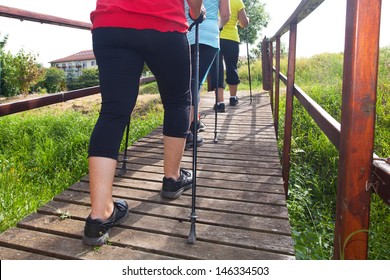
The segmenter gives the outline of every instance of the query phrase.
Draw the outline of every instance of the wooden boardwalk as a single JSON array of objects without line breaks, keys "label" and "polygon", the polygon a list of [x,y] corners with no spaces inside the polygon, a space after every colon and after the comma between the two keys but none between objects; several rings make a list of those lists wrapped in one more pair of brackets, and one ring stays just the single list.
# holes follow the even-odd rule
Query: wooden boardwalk
[{"label": "wooden boardwalk", "polygon": [[[193,246],[186,242],[190,227],[189,216],[191,212],[191,191],[186,192],[177,200],[168,200],[160,198],[161,181],[163,174],[162,161],[163,157],[162,130],[159,128],[130,147],[128,151],[130,157],[125,176],[116,177],[113,195],[128,201],[130,208],[130,216],[123,225],[113,228],[108,245],[95,248],[83,245],[81,241],[85,219],[90,211],[88,176],[84,177],[37,211],[19,222],[17,226],[6,231],[0,235],[0,259],[95,259],[157,260],[159,259],[250,260],[264,259],[271,260],[295,259],[293,243],[284,192],[279,159],[268,94],[256,92],[250,105],[248,92],[239,92],[240,102],[236,107],[226,106],[226,112],[218,115],[218,143],[214,143],[214,112],[212,108],[215,96],[210,93],[201,96],[201,110],[207,129],[200,135],[204,137],[205,144],[198,149],[197,194],[197,242]],[[186,151],[182,166],[191,170],[192,162],[192,151]]]}]

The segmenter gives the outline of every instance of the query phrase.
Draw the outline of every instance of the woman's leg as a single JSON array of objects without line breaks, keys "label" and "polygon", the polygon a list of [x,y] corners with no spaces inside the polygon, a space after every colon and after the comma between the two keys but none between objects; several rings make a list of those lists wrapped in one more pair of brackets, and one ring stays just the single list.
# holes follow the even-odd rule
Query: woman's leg
[{"label": "woman's leg", "polygon": [[181,160],[184,152],[184,148],[189,125],[189,114],[191,101],[190,90],[190,77],[191,73],[190,66],[190,51],[187,39],[185,34],[172,32],[166,33],[155,32],[153,38],[150,38],[151,48],[144,51],[147,63],[150,69],[155,76],[157,81],[164,109],[164,125],[163,129],[164,139],[164,172],[165,178],[170,178],[175,180],[179,179]]},{"label": "woman's leg", "polygon": [[98,29],[93,32],[94,51],[99,69],[99,75],[102,99],[102,105],[100,114],[90,139],[89,154],[89,165],[91,208],[91,218],[105,220],[113,213],[112,189],[120,143],[123,136],[123,133],[135,104],[138,92],[139,82],[139,77],[144,63],[141,57],[129,47],[124,49],[121,37],[130,36],[123,30],[108,28],[110,29]]},{"label": "woman's leg", "polygon": [[237,92],[238,85],[240,81],[238,74],[238,68],[237,70],[239,51],[239,43],[234,41],[228,40],[221,40],[221,48],[223,47],[224,52],[223,52],[226,69],[226,82],[229,86],[230,94],[230,96],[236,96]]}]

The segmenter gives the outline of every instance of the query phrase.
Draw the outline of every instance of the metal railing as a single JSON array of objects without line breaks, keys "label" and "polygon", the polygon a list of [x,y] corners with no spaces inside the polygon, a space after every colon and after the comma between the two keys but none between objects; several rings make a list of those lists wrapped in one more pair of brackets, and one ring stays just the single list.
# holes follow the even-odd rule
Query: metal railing
[{"label": "metal railing", "polygon": [[[376,109],[376,101],[378,73],[379,41],[381,6],[381,0],[348,0],[347,4],[342,97],[342,111],[340,124],[295,84],[295,74],[296,48],[298,23],[304,19],[325,0],[303,0],[295,11],[274,36],[262,41],[263,89],[269,90],[276,132],[278,132],[279,120],[279,103],[280,81],[286,84],[286,107],[282,159],[282,171],[286,195],[288,191],[292,129],[293,99],[294,95],[333,144],[339,151],[338,182],[337,188],[336,219],[334,237],[334,259],[367,259],[368,253],[368,232],[369,226],[370,196],[373,191],[381,197],[385,203],[390,204],[390,165],[389,159],[380,159],[373,153]],[[281,44],[280,37],[289,31],[288,60],[287,77],[280,72]],[[274,69],[274,54],[273,47],[276,43],[275,60],[276,64]],[[275,93],[273,86],[275,81]]]}]

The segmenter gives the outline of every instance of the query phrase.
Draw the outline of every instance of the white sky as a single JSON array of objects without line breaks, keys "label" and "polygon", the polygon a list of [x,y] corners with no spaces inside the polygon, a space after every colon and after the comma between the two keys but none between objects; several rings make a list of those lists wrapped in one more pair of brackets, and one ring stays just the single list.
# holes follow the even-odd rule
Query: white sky
[{"label": "white sky", "polygon": [[[83,50],[92,49],[91,35],[89,31],[24,21],[24,22],[14,19],[0,17],[0,26],[1,38],[6,34],[10,35],[5,49],[15,53],[22,48],[26,51],[39,55],[38,61],[47,66],[49,61],[64,57]],[[346,10],[346,0],[325,0],[316,11],[298,25],[297,57],[302,57],[324,52],[342,52],[344,48],[345,18]],[[18,8],[45,14],[67,18],[86,22],[90,22],[89,14],[95,7],[96,0],[0,0],[0,5]],[[294,11],[302,0],[262,0],[271,17],[269,25],[262,33],[260,38],[273,36]],[[382,0],[382,21],[380,46],[390,46],[390,0]],[[288,46],[288,32],[281,39]],[[242,46],[242,53],[246,54],[246,46]]]}]

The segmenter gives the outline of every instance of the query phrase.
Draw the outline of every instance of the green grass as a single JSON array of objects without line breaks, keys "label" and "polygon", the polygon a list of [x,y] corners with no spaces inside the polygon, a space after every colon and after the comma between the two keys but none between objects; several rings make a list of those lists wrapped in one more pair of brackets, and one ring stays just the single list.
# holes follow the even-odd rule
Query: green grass
[{"label": "green grass", "polygon": [[[87,153],[89,138],[97,117],[97,110],[87,114],[71,110],[61,111],[49,108],[35,110],[25,113],[21,113],[0,118],[0,225],[0,233],[15,225],[21,219],[49,201],[57,194],[76,182],[88,173]],[[162,123],[163,114],[160,106],[156,106],[155,102],[151,102],[143,106],[143,109],[136,111],[132,119],[129,142],[130,144],[147,134]],[[124,149],[124,139],[121,145]]]}]

